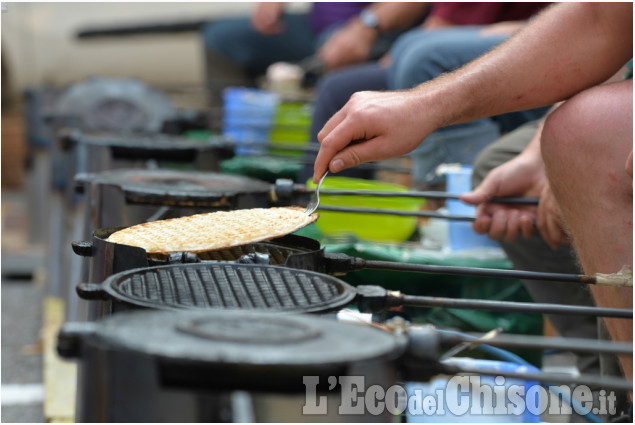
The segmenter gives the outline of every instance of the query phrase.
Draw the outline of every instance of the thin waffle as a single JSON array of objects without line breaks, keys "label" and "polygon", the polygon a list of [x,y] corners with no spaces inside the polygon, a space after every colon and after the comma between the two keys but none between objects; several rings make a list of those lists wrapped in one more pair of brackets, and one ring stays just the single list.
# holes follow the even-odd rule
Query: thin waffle
[{"label": "thin waffle", "polygon": [[186,251],[194,253],[228,248],[276,238],[293,232],[315,221],[319,215],[306,216],[304,207],[280,207],[278,208],[259,208],[209,213],[145,223],[133,226],[113,233],[106,241],[115,243],[140,247],[145,249],[148,254],[153,254]]}]

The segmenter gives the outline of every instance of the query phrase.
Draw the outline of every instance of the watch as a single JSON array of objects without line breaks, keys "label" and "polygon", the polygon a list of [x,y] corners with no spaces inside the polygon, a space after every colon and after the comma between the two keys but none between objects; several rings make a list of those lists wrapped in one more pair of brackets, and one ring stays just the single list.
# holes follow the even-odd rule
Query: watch
[{"label": "watch", "polygon": [[372,11],[368,9],[364,9],[359,15],[360,20],[363,25],[369,28],[371,28],[378,32],[379,32],[379,20],[376,14]]}]

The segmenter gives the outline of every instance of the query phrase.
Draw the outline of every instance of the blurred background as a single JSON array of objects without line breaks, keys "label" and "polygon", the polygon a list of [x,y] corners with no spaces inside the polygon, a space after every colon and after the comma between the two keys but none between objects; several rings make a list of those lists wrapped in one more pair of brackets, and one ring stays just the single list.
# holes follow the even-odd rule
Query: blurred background
[{"label": "blurred background", "polygon": [[[29,86],[45,84],[62,85],[70,84],[92,75],[138,78],[151,85],[198,84],[204,82],[204,59],[202,42],[196,31],[144,34],[124,38],[108,37],[82,40],[76,36],[84,30],[131,26],[189,23],[247,14],[252,7],[251,2],[201,2],[113,3],[109,2],[35,3],[26,2],[22,3],[3,2],[7,9],[2,15],[2,46],[3,96],[19,97],[22,91]],[[304,10],[308,4],[291,3],[290,10]]]},{"label": "blurred background", "polygon": [[[109,78],[133,78],[161,91],[166,88],[175,107],[203,108],[208,101],[205,91],[200,89],[205,82],[205,57],[202,42],[196,28],[201,22],[225,17],[247,15],[252,6],[250,2],[142,2],[135,3],[94,2],[2,2],[1,28],[2,110],[1,124],[2,254],[2,422],[32,422],[67,421],[74,414],[69,409],[72,394],[59,394],[65,383],[72,383],[74,370],[66,365],[50,365],[57,360],[52,346],[47,347],[64,316],[64,306],[46,304],[51,293],[47,264],[48,218],[56,213],[50,197],[52,181],[49,153],[51,141],[43,137],[41,114],[59,93],[77,83],[92,77]],[[120,36],[80,37],[95,30],[128,27],[160,27],[169,25],[171,30]],[[290,9],[303,10],[307,4],[292,3]],[[45,388],[45,382],[62,382],[57,388]],[[171,87],[178,87],[178,93],[169,93]],[[45,379],[46,372],[56,374]]]}]

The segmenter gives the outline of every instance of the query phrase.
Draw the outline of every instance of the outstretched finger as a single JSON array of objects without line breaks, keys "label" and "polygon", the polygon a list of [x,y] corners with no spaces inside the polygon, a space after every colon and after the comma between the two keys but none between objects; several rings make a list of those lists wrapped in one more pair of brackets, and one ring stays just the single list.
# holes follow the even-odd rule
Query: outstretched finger
[{"label": "outstretched finger", "polygon": [[363,119],[347,114],[344,119],[322,138],[320,148],[314,166],[314,183],[329,169],[335,173],[357,165],[361,163],[384,158],[388,145],[381,143],[381,139],[367,134]]}]

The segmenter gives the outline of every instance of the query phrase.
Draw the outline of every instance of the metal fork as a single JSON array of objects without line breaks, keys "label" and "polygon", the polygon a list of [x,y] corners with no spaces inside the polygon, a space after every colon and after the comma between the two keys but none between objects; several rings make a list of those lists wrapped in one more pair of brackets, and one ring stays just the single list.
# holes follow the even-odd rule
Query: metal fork
[{"label": "metal fork", "polygon": [[317,209],[319,205],[319,191],[321,186],[324,179],[328,173],[328,169],[321,178],[318,183],[314,194],[306,208],[305,213],[308,216],[314,213]]}]

